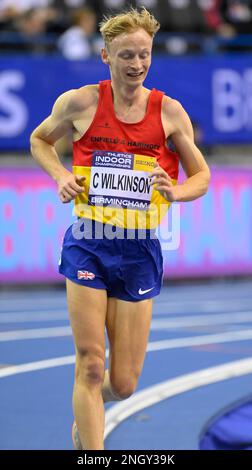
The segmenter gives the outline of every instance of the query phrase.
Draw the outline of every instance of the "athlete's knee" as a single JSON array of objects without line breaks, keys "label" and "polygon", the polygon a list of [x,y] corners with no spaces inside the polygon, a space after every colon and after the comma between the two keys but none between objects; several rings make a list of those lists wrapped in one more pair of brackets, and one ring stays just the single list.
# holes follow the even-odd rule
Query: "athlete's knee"
[{"label": "athlete's knee", "polygon": [[84,384],[91,386],[102,386],[104,380],[105,370],[105,356],[103,351],[96,350],[92,350],[88,348],[77,349],[77,351],[75,377],[76,382]]},{"label": "athlete's knee", "polygon": [[137,383],[136,379],[131,377],[126,376],[124,377],[115,377],[111,382],[112,391],[115,396],[116,397],[121,400],[123,400],[129,398],[134,393],[136,389]]}]

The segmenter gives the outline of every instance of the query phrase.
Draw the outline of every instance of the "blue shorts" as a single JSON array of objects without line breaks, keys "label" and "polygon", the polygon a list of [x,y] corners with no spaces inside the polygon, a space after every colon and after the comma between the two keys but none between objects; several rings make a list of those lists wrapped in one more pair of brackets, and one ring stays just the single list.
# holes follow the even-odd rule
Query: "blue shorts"
[{"label": "blue shorts", "polygon": [[94,232],[92,238],[81,237],[79,228],[78,221],[67,229],[64,237],[60,262],[59,263],[59,272],[72,281],[82,285],[97,289],[106,289],[108,297],[113,297],[128,301],[139,301],[153,297],[159,294],[162,285],[163,271],[163,259],[159,240],[156,237],[151,231],[147,231],[145,239],[140,239],[137,231],[134,239],[122,238],[120,233],[118,238],[109,239],[103,236],[103,238],[94,238]]}]

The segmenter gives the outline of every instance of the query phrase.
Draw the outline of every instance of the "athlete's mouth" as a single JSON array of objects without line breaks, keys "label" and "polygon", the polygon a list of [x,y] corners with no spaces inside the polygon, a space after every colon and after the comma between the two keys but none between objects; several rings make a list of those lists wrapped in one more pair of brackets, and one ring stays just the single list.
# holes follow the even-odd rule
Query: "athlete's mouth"
[{"label": "athlete's mouth", "polygon": [[139,76],[143,75],[144,72],[143,71],[139,72],[135,73],[137,72],[128,72],[127,75],[131,77],[141,77]]}]

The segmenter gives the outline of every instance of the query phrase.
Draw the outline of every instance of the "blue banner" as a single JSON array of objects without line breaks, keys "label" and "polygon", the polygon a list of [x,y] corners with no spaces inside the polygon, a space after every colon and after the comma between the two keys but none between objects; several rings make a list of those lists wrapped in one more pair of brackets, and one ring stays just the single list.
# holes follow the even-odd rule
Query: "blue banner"
[{"label": "blue banner", "polygon": [[[154,87],[165,91],[167,95],[179,100],[201,132],[203,143],[207,144],[224,143],[247,143],[252,142],[252,55],[187,56],[179,58],[161,57],[154,57],[149,74],[145,82],[145,86],[150,88]],[[23,149],[29,149],[29,138],[32,131],[38,124],[50,114],[53,103],[60,94],[72,88],[78,88],[84,85],[96,83],[100,80],[109,78],[109,71],[99,58],[94,58],[87,61],[67,61],[60,57],[55,56],[47,57],[4,57],[0,57],[0,150]]]}]

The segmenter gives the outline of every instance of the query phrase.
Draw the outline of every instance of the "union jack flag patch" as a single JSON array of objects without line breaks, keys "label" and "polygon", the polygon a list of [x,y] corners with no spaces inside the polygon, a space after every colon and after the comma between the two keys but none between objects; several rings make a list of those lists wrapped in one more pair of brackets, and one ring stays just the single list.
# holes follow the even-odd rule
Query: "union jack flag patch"
[{"label": "union jack flag patch", "polygon": [[95,278],[95,274],[91,272],[79,270],[78,269],[77,276],[80,281],[81,279],[88,280],[93,280]]}]

